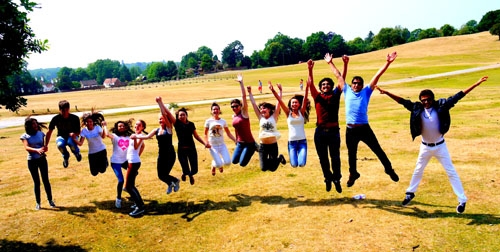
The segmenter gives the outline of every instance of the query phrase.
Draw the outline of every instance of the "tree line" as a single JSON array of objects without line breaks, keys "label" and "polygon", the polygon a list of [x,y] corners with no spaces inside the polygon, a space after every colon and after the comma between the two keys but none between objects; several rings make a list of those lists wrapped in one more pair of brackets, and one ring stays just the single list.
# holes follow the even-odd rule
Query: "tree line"
[{"label": "tree line", "polygon": [[[47,41],[36,40],[33,31],[29,27],[26,13],[31,12],[36,5],[28,0],[21,0],[19,5],[7,0],[13,8],[5,10],[11,15],[12,19],[1,20],[0,27],[22,19],[24,28],[17,32],[7,30],[6,37],[12,33],[19,38],[12,48],[2,49],[2,62],[6,62],[13,67],[9,69],[0,68],[0,83],[2,87],[0,91],[1,105],[13,111],[17,111],[20,107],[26,105],[26,100],[19,95],[36,94],[43,92],[43,88],[37,79],[41,77],[47,82],[53,82],[58,90],[64,91],[81,87],[79,81],[93,79],[101,86],[106,78],[118,78],[123,82],[130,84],[165,81],[185,78],[232,69],[244,69],[259,68],[288,65],[306,61],[310,59],[316,60],[321,59],[325,52],[330,52],[334,55],[354,55],[374,51],[420,40],[430,38],[471,34],[489,30],[492,35],[500,35],[500,10],[491,11],[486,13],[479,23],[474,20],[470,20],[458,29],[448,24],[444,25],[438,29],[434,28],[409,30],[400,26],[392,28],[382,28],[377,35],[370,31],[365,38],[358,37],[350,41],[345,41],[341,35],[333,32],[319,32],[313,33],[305,39],[295,38],[279,33],[267,41],[262,50],[254,51],[249,55],[244,55],[244,45],[238,40],[233,41],[222,50],[220,60],[208,46],[201,46],[195,51],[187,53],[178,63],[171,60],[164,62],[126,64],[117,60],[101,59],[89,64],[86,68],[72,68],[66,67],[58,68],[56,78],[42,69],[35,71],[27,71],[24,59],[29,52],[41,52],[48,49],[46,45]],[[9,57],[10,50],[18,53],[18,58],[9,63],[3,59]],[[25,8],[25,13],[19,10],[20,6]]]}]

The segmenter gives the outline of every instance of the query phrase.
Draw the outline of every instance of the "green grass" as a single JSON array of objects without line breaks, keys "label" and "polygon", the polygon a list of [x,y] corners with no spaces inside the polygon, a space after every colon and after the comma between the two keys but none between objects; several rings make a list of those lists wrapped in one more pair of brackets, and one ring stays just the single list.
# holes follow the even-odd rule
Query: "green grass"
[{"label": "green grass", "polygon": [[[407,208],[400,207],[416,161],[420,137],[413,142],[408,129],[409,112],[386,96],[374,92],[369,109],[370,124],[400,177],[400,183],[392,182],[375,156],[364,144],[359,144],[358,165],[361,177],[351,189],[345,186],[348,174],[343,98],[340,109],[342,144],[341,150],[344,193],[326,192],[313,141],[315,113],[311,113],[311,122],[306,125],[309,150],[306,167],[294,169],[288,165],[280,167],[275,173],[261,172],[256,154],[247,167],[231,166],[215,176],[210,175],[210,154],[198,144],[200,170],[194,187],[183,181],[179,192],[165,195],[166,186],[156,177],[157,140],[147,140],[136,184],[147,206],[147,215],[136,219],[128,217],[130,202],[125,199],[121,210],[114,208],[116,178],[110,168],[103,174],[93,177],[89,173],[86,143],[82,148],[83,160],[79,163],[71,156],[69,168],[62,168],[62,160],[53,139],[49,146],[48,158],[51,184],[57,208],[49,209],[42,186],[42,210],[36,212],[32,181],[26,166],[26,153],[18,137],[24,132],[22,126],[0,129],[0,251],[66,250],[71,251],[464,251],[500,251],[498,240],[500,219],[499,172],[500,141],[498,137],[500,88],[500,70],[494,69],[461,75],[383,86],[393,93],[415,100],[421,89],[431,88],[438,97],[446,97],[466,88],[486,74],[490,79],[474,90],[452,109],[452,127],[445,139],[469,200],[465,214],[455,213],[457,201],[442,167],[436,160],[430,161],[414,200]],[[399,56],[383,76],[381,82],[480,66],[496,64],[500,55],[500,41],[487,33],[473,35],[426,40],[381,51],[352,57],[348,75],[360,74],[368,80],[383,63],[386,53],[397,49]],[[82,110],[95,106],[100,109],[128,106],[153,105],[155,96],[161,95],[165,103],[239,96],[239,89],[231,73],[222,73],[220,78],[207,76],[191,82],[148,86],[117,91],[87,91],[29,97],[28,110],[57,111],[57,100],[65,98]],[[306,78],[307,70],[305,63],[291,66],[244,71],[245,84],[256,86],[258,80],[284,83],[285,91],[298,92],[298,79]],[[158,110],[104,116],[108,122],[131,118],[143,118],[148,124],[148,131],[158,126]],[[203,122],[209,115],[209,105],[190,106],[189,118],[196,124],[199,135],[203,134]],[[280,153],[286,153],[287,132],[285,118],[282,114],[278,122],[282,137],[279,142]],[[315,82],[323,76],[332,76],[324,61],[316,61]],[[232,120],[229,105],[226,101],[222,105],[223,119]],[[252,131],[257,134],[257,120],[251,110]],[[180,167],[177,161],[171,174],[180,178]],[[366,200],[355,200],[351,197],[360,193],[366,194]],[[16,115],[2,111],[0,119]],[[227,142],[231,154],[235,145]],[[110,141],[106,139],[109,155],[111,151]],[[339,58],[334,61],[341,67]]]}]

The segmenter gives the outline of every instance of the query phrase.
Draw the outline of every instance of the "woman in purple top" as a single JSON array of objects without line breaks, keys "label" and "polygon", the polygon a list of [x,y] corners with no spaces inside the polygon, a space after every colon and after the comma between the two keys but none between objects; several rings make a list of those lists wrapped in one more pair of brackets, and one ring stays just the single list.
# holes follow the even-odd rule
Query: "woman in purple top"
[{"label": "woman in purple top", "polygon": [[232,124],[235,129],[235,134],[237,142],[236,147],[233,153],[232,160],[232,164],[240,164],[240,166],[245,167],[249,162],[256,150],[256,143],[253,137],[251,130],[249,117],[248,110],[248,105],[246,97],[246,93],[245,88],[243,84],[243,77],[240,73],[237,77],[237,81],[239,82],[241,90],[242,96],[242,102],[238,99],[233,99],[231,102],[231,107],[234,113],[233,118]]}]

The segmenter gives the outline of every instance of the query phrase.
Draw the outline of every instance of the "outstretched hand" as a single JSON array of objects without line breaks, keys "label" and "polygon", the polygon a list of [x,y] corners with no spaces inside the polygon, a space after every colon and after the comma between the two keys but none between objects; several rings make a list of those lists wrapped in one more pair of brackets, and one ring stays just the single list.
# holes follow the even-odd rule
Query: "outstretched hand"
[{"label": "outstretched hand", "polygon": [[478,82],[481,83],[485,81],[487,81],[488,77],[489,76],[482,76],[484,77],[480,78]]},{"label": "outstretched hand", "polygon": [[331,63],[333,59],[333,54],[327,53],[326,53],[324,57],[324,58],[327,63]]},{"label": "outstretched hand", "polygon": [[250,95],[252,93],[251,86],[247,86],[247,90]]},{"label": "outstretched hand", "polygon": [[160,97],[156,97],[156,99],[155,99],[157,103],[161,103],[162,102],[162,98]]},{"label": "outstretched hand", "polygon": [[393,52],[392,53],[387,55],[387,60],[390,64],[391,63],[395,60],[397,56],[397,52],[395,51]]},{"label": "outstretched hand", "polygon": [[237,77],[237,81],[241,83],[242,81],[243,83],[243,78],[242,74],[238,74]]},{"label": "outstretched hand", "polygon": [[380,94],[386,94],[386,91],[382,89],[378,86],[375,86],[376,89],[379,90]]},{"label": "outstretched hand", "polygon": [[268,81],[268,86],[271,91],[274,91],[274,88],[271,82],[272,81]]},{"label": "outstretched hand", "polygon": [[310,70],[312,70],[314,66],[314,61],[311,59],[310,58],[307,62],[308,68]]},{"label": "outstretched hand", "polygon": [[276,85],[281,92],[282,90],[282,85],[280,83],[276,83],[278,84]]},{"label": "outstretched hand", "polygon": [[344,56],[343,54],[342,59],[345,65],[346,64],[349,62],[349,56],[345,55]]}]

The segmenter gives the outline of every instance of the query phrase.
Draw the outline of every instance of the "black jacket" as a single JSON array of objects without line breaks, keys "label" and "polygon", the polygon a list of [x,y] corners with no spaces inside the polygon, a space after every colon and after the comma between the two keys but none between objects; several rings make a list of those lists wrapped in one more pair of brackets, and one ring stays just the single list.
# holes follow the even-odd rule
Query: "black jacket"
[{"label": "black jacket", "polygon": [[[446,99],[442,98],[434,101],[432,107],[436,110],[438,114],[439,124],[439,128],[441,135],[447,133],[450,127],[451,121],[449,110],[454,107],[457,102],[465,96],[465,92],[461,91],[456,94]],[[407,109],[411,112],[410,117],[410,129],[413,140],[422,133],[422,129],[421,114],[424,110],[424,105],[420,102],[413,102],[402,98],[399,102],[401,104]]]}]

